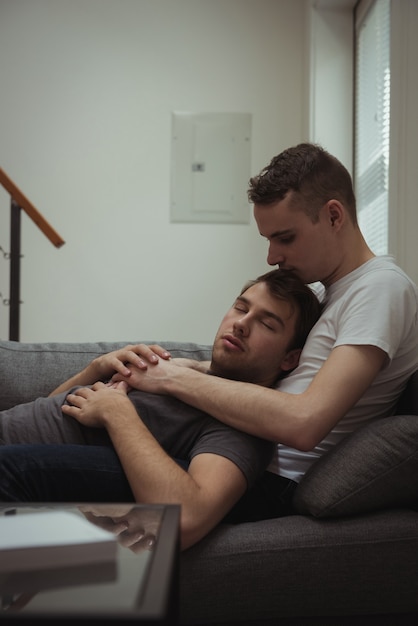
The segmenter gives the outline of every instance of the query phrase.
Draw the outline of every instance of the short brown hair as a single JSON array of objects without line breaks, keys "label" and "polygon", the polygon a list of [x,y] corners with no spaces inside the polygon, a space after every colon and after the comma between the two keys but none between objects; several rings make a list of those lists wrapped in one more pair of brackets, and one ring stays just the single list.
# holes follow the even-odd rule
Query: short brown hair
[{"label": "short brown hair", "polygon": [[262,205],[266,205],[283,200],[289,192],[295,192],[299,208],[309,215],[313,222],[317,221],[320,208],[331,199],[336,199],[344,205],[353,223],[357,225],[356,203],[351,176],[348,171],[338,159],[330,154],[319,145],[311,143],[302,143],[284,151],[272,159],[269,165],[262,170],[259,175],[251,178],[248,196],[250,202]]}]

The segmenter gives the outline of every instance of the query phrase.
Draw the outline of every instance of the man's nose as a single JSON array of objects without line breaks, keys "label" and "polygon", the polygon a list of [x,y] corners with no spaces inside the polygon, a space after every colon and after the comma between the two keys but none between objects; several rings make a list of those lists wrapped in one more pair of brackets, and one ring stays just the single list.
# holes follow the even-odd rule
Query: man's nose
[{"label": "man's nose", "polygon": [[234,322],[234,331],[238,334],[242,336],[248,336],[249,332],[249,327],[247,319],[245,315],[239,319]]},{"label": "man's nose", "polygon": [[268,252],[267,259],[267,263],[272,266],[276,265],[280,265],[284,263],[285,258],[283,254],[277,249],[272,245],[270,245]]}]

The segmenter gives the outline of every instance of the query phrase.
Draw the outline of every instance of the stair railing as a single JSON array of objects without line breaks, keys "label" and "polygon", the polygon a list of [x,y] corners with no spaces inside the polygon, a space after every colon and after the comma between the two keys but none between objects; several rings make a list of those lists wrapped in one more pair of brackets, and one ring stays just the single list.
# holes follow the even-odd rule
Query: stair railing
[{"label": "stair railing", "polygon": [[21,246],[21,209],[27,214],[43,233],[57,248],[61,247],[65,242],[50,225],[35,207],[20,190],[4,171],[0,167],[0,183],[11,196],[10,235],[10,252],[7,256],[10,260],[10,283],[9,288],[10,292],[9,305],[9,340],[14,341],[19,341],[20,323],[20,274]]}]

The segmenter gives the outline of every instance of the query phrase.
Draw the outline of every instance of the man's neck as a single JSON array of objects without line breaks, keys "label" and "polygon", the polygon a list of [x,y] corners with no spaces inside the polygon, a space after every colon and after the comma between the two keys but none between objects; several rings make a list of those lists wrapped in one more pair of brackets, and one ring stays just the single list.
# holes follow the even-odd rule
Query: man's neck
[{"label": "man's neck", "polygon": [[361,266],[376,256],[367,245],[360,231],[357,231],[357,236],[350,241],[348,246],[346,246],[346,254],[342,255],[339,265],[335,267],[332,273],[320,282],[327,288],[336,282]]}]

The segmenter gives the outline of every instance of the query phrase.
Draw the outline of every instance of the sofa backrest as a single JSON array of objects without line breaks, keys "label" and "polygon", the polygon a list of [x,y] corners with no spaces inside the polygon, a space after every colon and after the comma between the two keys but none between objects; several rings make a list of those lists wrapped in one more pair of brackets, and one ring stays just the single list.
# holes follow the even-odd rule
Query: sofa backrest
[{"label": "sofa backrest", "polygon": [[[125,346],[129,343],[142,343],[138,341],[108,342],[66,343],[23,343],[11,341],[0,341],[0,411],[22,403],[28,402],[42,396],[46,396],[56,387],[86,366],[91,360],[100,354],[106,353]],[[143,343],[159,343],[169,350],[173,357],[182,357],[200,360],[210,359],[211,351],[209,346],[194,343],[165,341],[146,341]]]}]

